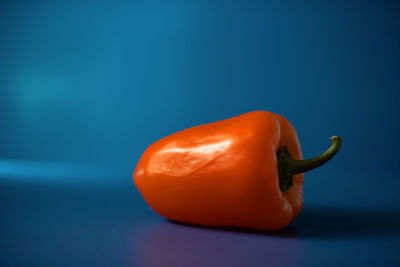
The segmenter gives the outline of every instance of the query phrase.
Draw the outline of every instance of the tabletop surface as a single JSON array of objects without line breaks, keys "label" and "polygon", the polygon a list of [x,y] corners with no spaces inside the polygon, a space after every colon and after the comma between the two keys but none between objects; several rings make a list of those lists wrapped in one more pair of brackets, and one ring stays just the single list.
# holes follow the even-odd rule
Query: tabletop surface
[{"label": "tabletop surface", "polygon": [[[145,203],[128,176],[100,183],[95,179],[57,179],[55,183],[50,179],[28,179],[3,175],[0,180],[1,217],[0,226],[1,235],[0,244],[1,255],[0,260],[2,266],[28,265],[77,266],[81,265],[110,266],[315,266],[379,266],[399,265],[400,217],[398,202],[395,197],[399,182],[395,176],[355,175],[332,175],[321,177],[321,171],[307,176],[304,191],[304,206],[300,216],[286,228],[275,232],[266,232],[238,229],[201,227],[173,222],[163,218],[152,211]],[[319,183],[321,190],[307,188],[308,183]],[[363,183],[362,187],[354,188],[357,183]]]}]

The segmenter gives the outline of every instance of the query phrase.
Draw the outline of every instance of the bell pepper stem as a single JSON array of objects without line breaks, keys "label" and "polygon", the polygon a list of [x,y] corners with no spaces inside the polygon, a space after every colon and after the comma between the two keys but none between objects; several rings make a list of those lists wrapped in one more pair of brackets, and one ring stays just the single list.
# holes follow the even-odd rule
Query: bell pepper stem
[{"label": "bell pepper stem", "polygon": [[310,159],[304,160],[299,160],[293,159],[286,147],[280,148],[277,155],[278,161],[279,177],[280,187],[283,192],[287,192],[289,188],[293,185],[293,175],[309,171],[316,168],[321,166],[335,156],[335,155],[339,150],[342,144],[342,139],[338,136],[332,136],[330,139],[332,143],[328,150],[322,154],[316,157]]}]

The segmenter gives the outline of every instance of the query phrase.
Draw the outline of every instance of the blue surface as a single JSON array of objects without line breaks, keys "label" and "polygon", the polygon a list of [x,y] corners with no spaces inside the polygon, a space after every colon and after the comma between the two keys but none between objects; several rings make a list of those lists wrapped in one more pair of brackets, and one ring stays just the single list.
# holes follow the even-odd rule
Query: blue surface
[{"label": "blue surface", "polygon": [[[400,236],[400,207],[393,205],[400,183],[395,177],[384,177],[352,175],[324,175],[326,189],[321,192],[307,185],[322,177],[310,174],[306,183],[304,208],[299,217],[285,229],[275,232],[262,232],[239,229],[211,228],[174,223],[155,214],[146,206],[130,180],[123,186],[99,185],[95,182],[89,182],[92,178],[79,183],[75,179],[63,184],[41,180],[36,182],[2,178],[0,196],[1,204],[0,239],[1,263],[6,266],[26,265],[73,266],[89,265],[104,266],[323,266],[398,266],[400,259],[398,251]],[[355,189],[341,187],[349,180],[371,186]]]},{"label": "blue surface", "polygon": [[[252,265],[256,266],[387,265],[399,266],[400,216],[398,161],[400,128],[399,124],[400,52],[400,5],[395,1],[306,1],[219,1],[212,3],[189,1],[136,1],[131,3],[50,1],[0,1],[0,265],[123,265],[156,266]],[[326,150],[331,135],[340,135],[344,142],[339,155],[323,167],[305,175],[304,208],[299,218],[283,231],[267,233],[229,229],[211,229],[173,223],[153,214],[132,184],[131,174],[141,154],[149,144],[162,137],[185,128],[230,117],[254,110],[265,110],[285,115],[296,127],[305,157],[309,158]]]}]

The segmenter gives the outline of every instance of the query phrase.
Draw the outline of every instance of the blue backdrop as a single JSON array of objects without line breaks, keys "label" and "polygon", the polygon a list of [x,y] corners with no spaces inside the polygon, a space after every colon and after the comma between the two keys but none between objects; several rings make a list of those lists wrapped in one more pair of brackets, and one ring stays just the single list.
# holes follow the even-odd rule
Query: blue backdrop
[{"label": "blue backdrop", "polygon": [[[14,198],[7,186],[17,180],[32,186],[45,178],[54,185],[66,183],[73,176],[90,188],[101,183],[108,186],[119,185],[114,191],[135,195],[125,204],[136,217],[142,212],[153,218],[159,218],[149,211],[133,186],[131,175],[140,156],[147,146],[158,139],[188,127],[219,120],[255,110],[265,110],[281,114],[290,120],[297,130],[305,158],[312,157],[324,151],[330,144],[328,137],[339,134],[343,140],[343,147],[338,156],[322,168],[306,176],[305,203],[329,203],[377,208],[388,207],[400,210],[396,195],[399,184],[397,175],[400,128],[399,124],[400,52],[400,10],[397,1],[217,1],[213,3],[198,1],[135,1],[122,3],[81,1],[27,1],[21,2],[1,1],[0,9],[0,174],[3,179],[3,196]],[[370,214],[364,221],[374,221],[378,214],[360,211],[352,217],[354,224],[363,223],[355,218]],[[397,262],[392,239],[382,251],[389,254],[388,261]],[[28,259],[55,263],[58,258],[47,258],[43,255]],[[10,215],[11,204],[4,204],[1,211]],[[16,226],[2,225],[7,233]],[[317,243],[309,252],[321,251]],[[389,225],[375,225],[371,232]],[[364,249],[376,248],[379,241]],[[16,252],[4,244],[3,250]],[[9,234],[11,241],[20,236]],[[55,196],[49,196],[45,202],[50,202]],[[339,210],[335,214],[340,217],[344,213]],[[343,257],[351,255],[343,250]],[[91,175],[83,175],[88,169]],[[38,232],[47,231],[44,226]]]}]

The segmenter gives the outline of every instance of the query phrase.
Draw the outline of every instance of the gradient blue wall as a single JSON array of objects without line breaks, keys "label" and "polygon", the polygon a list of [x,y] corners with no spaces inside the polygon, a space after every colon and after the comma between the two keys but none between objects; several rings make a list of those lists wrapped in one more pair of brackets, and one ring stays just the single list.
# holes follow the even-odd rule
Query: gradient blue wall
[{"label": "gradient blue wall", "polygon": [[1,1],[0,7],[0,158],[46,162],[67,162],[100,164],[119,174],[122,180],[130,176],[141,154],[150,143],[169,134],[191,126],[215,121],[253,110],[266,110],[285,115],[297,129],[305,157],[311,157],[327,149],[330,135],[341,135],[344,141],[343,149],[335,160],[326,166],[325,172],[339,171],[348,173],[394,171],[397,166],[397,156],[400,149],[399,135],[400,39],[399,7],[396,2],[382,1],[304,1],[225,1],[210,3],[195,1],[170,2],[134,1],[130,3],[76,1],[66,2],[37,1],[21,3]]}]

